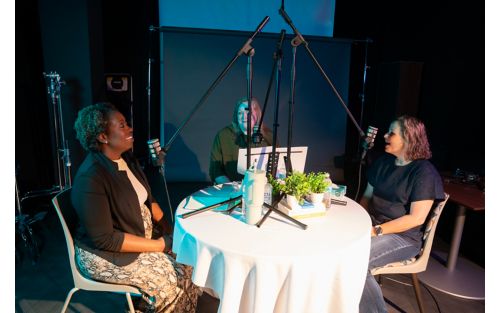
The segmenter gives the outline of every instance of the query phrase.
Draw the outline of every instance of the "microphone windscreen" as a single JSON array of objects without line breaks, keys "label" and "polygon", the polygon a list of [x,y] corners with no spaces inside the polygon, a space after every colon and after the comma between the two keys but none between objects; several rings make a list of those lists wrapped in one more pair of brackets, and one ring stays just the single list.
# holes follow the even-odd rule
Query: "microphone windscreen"
[{"label": "microphone windscreen", "polygon": [[161,146],[160,145],[159,139],[155,138],[148,140],[147,143],[149,150],[150,155],[152,160],[154,161],[158,161],[160,157]]},{"label": "microphone windscreen", "polygon": [[366,150],[372,148],[374,144],[375,138],[377,134],[378,130],[378,128],[372,126],[368,126],[368,129],[365,137],[363,142],[363,146],[364,150]]}]

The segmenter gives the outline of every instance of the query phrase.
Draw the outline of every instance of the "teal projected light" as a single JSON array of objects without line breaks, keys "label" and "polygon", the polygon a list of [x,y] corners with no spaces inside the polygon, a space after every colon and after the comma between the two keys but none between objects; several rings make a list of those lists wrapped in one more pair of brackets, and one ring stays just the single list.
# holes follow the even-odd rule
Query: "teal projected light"
[{"label": "teal projected light", "polygon": [[[262,31],[269,33],[280,33],[281,28],[287,30],[288,35],[293,33],[278,12],[281,6],[281,0],[255,0],[250,1],[236,0],[220,0],[214,1],[192,0],[181,1],[171,0],[159,0],[160,26],[171,27],[242,31],[254,31],[259,22],[266,16],[270,16],[270,21]],[[297,28],[304,35],[329,37],[333,36],[335,0],[286,0],[285,9]]]}]

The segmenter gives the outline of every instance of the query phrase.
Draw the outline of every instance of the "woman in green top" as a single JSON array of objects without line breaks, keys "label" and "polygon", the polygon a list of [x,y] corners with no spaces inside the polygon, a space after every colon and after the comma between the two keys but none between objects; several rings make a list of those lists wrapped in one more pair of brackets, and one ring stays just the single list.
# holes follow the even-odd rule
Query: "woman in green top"
[{"label": "woman in green top", "polygon": [[[232,123],[219,131],[215,137],[212,147],[210,158],[209,174],[212,181],[217,184],[233,181],[242,181],[243,175],[237,173],[238,150],[247,148],[247,136],[247,113],[248,103],[247,98],[242,98],[237,101],[233,112]],[[272,133],[270,129],[262,123],[261,131],[263,138],[259,144],[252,143],[250,147],[257,147],[270,146],[272,143]],[[252,110],[251,128],[254,129],[254,125],[258,125],[262,115],[262,111],[258,102],[255,98],[251,98]]]}]

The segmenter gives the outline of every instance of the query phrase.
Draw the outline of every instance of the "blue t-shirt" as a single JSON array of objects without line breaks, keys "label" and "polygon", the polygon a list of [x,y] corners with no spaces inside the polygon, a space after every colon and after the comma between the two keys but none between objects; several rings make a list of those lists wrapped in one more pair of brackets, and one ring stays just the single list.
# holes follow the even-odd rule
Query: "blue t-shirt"
[{"label": "blue t-shirt", "polygon": [[[368,182],[374,187],[373,196],[369,204],[369,212],[373,220],[374,224],[380,224],[400,217],[410,213],[411,202],[423,200],[440,200],[444,199],[444,192],[441,178],[434,166],[427,160],[415,160],[404,166],[396,166],[395,161],[396,157],[389,154],[384,154],[374,162],[367,173]],[[399,234],[421,243],[425,225],[422,225],[408,230]]]}]

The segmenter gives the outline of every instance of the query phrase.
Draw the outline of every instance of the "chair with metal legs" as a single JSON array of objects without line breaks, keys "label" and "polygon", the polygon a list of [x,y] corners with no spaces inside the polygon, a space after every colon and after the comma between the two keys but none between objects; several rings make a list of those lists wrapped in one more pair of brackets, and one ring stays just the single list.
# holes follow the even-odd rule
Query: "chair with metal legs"
[{"label": "chair with metal legs", "polygon": [[375,268],[371,270],[371,275],[394,274],[412,274],[412,281],[418,304],[421,313],[425,312],[424,310],[420,286],[417,274],[426,270],[432,246],[434,236],[438,221],[444,207],[450,195],[445,194],[445,199],[437,204],[431,211],[427,219],[426,228],[424,232],[423,243],[421,251],[417,257],[399,262],[394,262],[381,267]]},{"label": "chair with metal legs", "polygon": [[83,276],[79,271],[75,262],[75,251],[73,239],[73,232],[75,229],[77,219],[76,214],[72,205],[70,197],[71,192],[71,188],[62,191],[53,198],[52,201],[62,226],[66,241],[71,270],[74,283],[74,287],[69,292],[64,303],[61,313],[65,312],[74,293],[80,289],[90,291],[100,291],[120,293],[125,293],[130,312],[135,313],[134,307],[132,302],[131,295],[137,296],[141,296],[141,295],[138,289],[132,286],[106,283],[92,280]]}]

